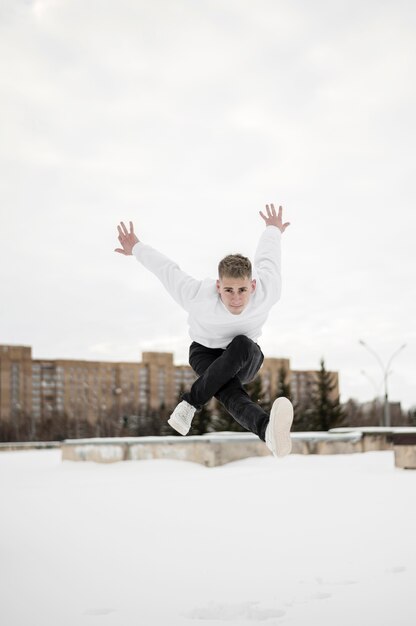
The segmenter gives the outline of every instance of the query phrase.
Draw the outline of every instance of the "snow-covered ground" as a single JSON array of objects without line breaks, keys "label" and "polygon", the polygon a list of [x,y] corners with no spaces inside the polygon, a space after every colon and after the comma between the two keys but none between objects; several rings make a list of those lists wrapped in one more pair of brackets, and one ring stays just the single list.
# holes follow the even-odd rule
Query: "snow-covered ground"
[{"label": "snow-covered ground", "polygon": [[185,462],[162,460],[104,464],[61,462],[60,450],[0,453],[0,623],[5,626],[148,626],[241,625],[259,622],[267,626],[394,626],[416,625],[416,472],[395,469],[393,452],[332,456],[295,456],[280,461],[270,457],[247,459],[214,469]]}]

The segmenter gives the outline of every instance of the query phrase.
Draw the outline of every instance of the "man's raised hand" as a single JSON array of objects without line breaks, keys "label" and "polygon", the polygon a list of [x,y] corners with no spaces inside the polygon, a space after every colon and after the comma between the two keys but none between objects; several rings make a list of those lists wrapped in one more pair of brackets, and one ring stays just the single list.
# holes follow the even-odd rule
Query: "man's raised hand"
[{"label": "man's raised hand", "polygon": [[128,231],[124,223],[120,221],[120,226],[117,226],[118,232],[119,234],[118,239],[122,247],[123,248],[116,248],[114,251],[124,255],[132,255],[132,250],[135,244],[139,242],[139,240],[134,232],[133,224],[130,220],[129,224],[130,226],[130,231]]},{"label": "man's raised hand", "polygon": [[263,214],[260,210],[259,213],[265,222],[267,226],[272,225],[277,226],[282,233],[283,233],[290,224],[289,222],[282,224],[282,206],[279,206],[279,210],[277,215],[273,204],[269,204],[271,205],[266,205],[267,216]]}]

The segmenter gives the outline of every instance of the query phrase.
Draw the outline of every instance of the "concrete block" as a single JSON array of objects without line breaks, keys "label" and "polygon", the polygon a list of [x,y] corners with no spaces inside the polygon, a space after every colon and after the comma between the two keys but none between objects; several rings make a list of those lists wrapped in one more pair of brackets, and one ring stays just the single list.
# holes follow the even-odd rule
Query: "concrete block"
[{"label": "concrete block", "polygon": [[107,443],[98,443],[93,440],[75,440],[63,442],[62,447],[62,460],[79,461],[90,461],[104,463],[108,463],[122,461],[126,459],[127,446],[122,443],[113,443],[110,438]]},{"label": "concrete block", "polygon": [[395,462],[395,466],[399,468],[406,469],[416,469],[416,445],[394,445]]},{"label": "concrete block", "polygon": [[362,452],[362,435],[358,432],[349,432],[333,434],[326,431],[314,432],[296,432],[292,433],[292,454],[349,454]]},{"label": "concrete block", "polygon": [[[127,460],[172,459],[198,463],[208,467],[213,467],[251,457],[272,456],[267,446],[252,433],[223,432],[225,433],[211,433],[201,436],[179,437],[175,436],[157,437],[113,438],[96,438],[81,440],[67,440],[62,443],[62,459],[76,461],[92,461],[106,463]],[[362,451],[361,433],[354,432],[335,434],[324,432],[314,432],[312,433],[292,433],[292,454],[348,454]]]}]

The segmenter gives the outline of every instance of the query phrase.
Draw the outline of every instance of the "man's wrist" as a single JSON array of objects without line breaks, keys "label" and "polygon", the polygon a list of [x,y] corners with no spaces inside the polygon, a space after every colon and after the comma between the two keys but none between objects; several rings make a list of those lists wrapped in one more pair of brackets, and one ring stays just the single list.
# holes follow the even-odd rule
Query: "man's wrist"
[{"label": "man's wrist", "polygon": [[[139,241],[137,241],[133,246],[131,250],[131,254],[133,255],[135,254],[135,250],[137,247],[138,246],[140,247],[141,242]],[[137,250],[136,251],[137,253]]]}]

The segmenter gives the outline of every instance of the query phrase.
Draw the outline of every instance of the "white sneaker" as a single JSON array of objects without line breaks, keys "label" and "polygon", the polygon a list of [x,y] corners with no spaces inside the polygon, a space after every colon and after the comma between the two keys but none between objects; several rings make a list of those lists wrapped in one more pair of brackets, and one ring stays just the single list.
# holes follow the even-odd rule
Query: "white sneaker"
[{"label": "white sneaker", "polygon": [[287,456],[291,451],[292,445],[290,435],[290,430],[293,420],[293,405],[286,397],[279,397],[274,402],[270,414],[270,419],[265,434],[265,442],[267,446],[272,452],[274,456],[281,457]]},{"label": "white sneaker", "polygon": [[185,401],[181,401],[174,410],[168,421],[171,427],[181,434],[185,436],[190,429],[193,417],[197,409]]}]

